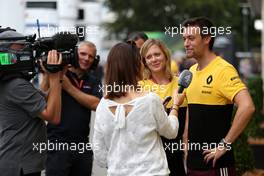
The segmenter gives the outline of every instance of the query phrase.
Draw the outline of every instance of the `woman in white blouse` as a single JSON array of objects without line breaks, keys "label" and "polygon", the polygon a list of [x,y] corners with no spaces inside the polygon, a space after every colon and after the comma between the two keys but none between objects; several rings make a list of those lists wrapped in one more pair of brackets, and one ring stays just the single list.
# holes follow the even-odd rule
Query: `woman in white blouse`
[{"label": "woman in white blouse", "polygon": [[167,138],[175,138],[177,135],[179,123],[178,125],[177,113],[179,106],[184,101],[184,95],[177,95],[177,91],[175,91],[174,104],[168,117],[159,96],[154,93],[149,93],[142,91],[142,88],[138,85],[138,81],[142,79],[142,74],[143,66],[141,62],[141,58],[138,50],[135,45],[124,43],[117,43],[111,50],[108,56],[107,61],[105,83],[105,97],[101,99],[96,111],[96,115],[93,140],[94,152],[94,158],[100,166],[107,168],[107,176],[166,176],[170,173],[168,166],[164,149],[159,135],[161,135]]}]

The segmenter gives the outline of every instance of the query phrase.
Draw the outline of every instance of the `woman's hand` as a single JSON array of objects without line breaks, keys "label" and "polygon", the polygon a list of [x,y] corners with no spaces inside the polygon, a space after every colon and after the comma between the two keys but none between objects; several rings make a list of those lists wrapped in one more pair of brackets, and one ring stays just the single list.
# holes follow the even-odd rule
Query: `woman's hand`
[{"label": "woman's hand", "polygon": [[178,90],[175,90],[174,95],[174,99],[173,106],[180,106],[184,101],[186,94],[184,91],[182,94],[178,94]]}]

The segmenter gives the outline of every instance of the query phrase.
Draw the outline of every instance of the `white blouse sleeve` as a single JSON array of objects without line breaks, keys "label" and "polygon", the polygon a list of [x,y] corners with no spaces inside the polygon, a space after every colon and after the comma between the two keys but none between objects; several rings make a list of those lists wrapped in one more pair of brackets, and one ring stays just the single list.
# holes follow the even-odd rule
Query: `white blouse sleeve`
[{"label": "white blouse sleeve", "polygon": [[152,96],[154,97],[152,102],[151,111],[152,112],[157,124],[157,130],[159,133],[161,135],[169,139],[173,139],[177,137],[179,125],[178,118],[175,116],[169,115],[169,117],[165,111],[160,98],[156,95]]},{"label": "white blouse sleeve", "polygon": [[[93,145],[94,159],[98,164],[100,166],[106,168],[107,166],[107,153],[108,153],[107,149],[104,139],[103,129],[102,131],[101,126],[104,122],[105,124],[104,119],[102,116],[106,114],[106,112],[104,112],[104,108],[100,107],[102,106],[102,102],[100,102],[97,108],[96,113],[94,128],[93,141]],[[102,99],[101,101],[103,101]]]}]

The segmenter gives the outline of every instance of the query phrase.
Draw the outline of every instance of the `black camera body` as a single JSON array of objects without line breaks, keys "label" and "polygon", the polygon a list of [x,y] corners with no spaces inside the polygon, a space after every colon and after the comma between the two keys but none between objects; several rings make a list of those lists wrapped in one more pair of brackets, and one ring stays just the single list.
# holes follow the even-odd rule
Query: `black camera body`
[{"label": "black camera body", "polygon": [[[0,38],[0,80],[7,80],[12,78],[21,77],[28,79],[32,79],[40,70],[40,65],[38,61],[41,59],[48,71],[55,72],[62,68],[65,65],[71,64],[73,66],[77,68],[79,65],[78,51],[77,44],[78,40],[78,36],[67,32],[60,32],[51,37],[45,37],[36,39],[36,35],[25,36],[21,37],[10,37]],[[53,49],[58,51],[62,56],[62,65],[56,68],[46,64],[48,52]],[[16,42],[24,46],[21,50],[13,50],[8,47],[2,47],[8,45],[16,44]],[[6,31],[15,31],[14,29],[8,28],[0,28],[0,33]]]}]

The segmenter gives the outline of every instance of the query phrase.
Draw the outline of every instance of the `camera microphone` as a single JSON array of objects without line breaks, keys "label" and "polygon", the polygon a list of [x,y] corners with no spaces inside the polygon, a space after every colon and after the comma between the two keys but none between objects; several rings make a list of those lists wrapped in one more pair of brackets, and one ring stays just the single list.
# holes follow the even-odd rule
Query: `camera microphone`
[{"label": "camera microphone", "polygon": [[192,74],[189,70],[185,70],[180,74],[179,78],[178,83],[179,86],[178,91],[179,94],[183,92],[183,90],[189,86],[192,80]]},{"label": "camera microphone", "polygon": [[54,49],[59,51],[63,50],[65,50],[63,51],[72,49],[77,45],[78,41],[78,37],[76,34],[72,34],[68,32],[60,32],[58,33],[57,33],[51,37],[46,37],[37,39],[36,43],[34,44],[36,48],[42,48],[46,50],[49,50]]},{"label": "camera microphone", "polygon": [[51,37],[53,39],[54,43],[54,48],[59,50],[60,49],[68,50],[75,47],[77,45],[78,41],[78,36],[76,34],[72,34],[68,32],[60,32],[56,34]]}]

